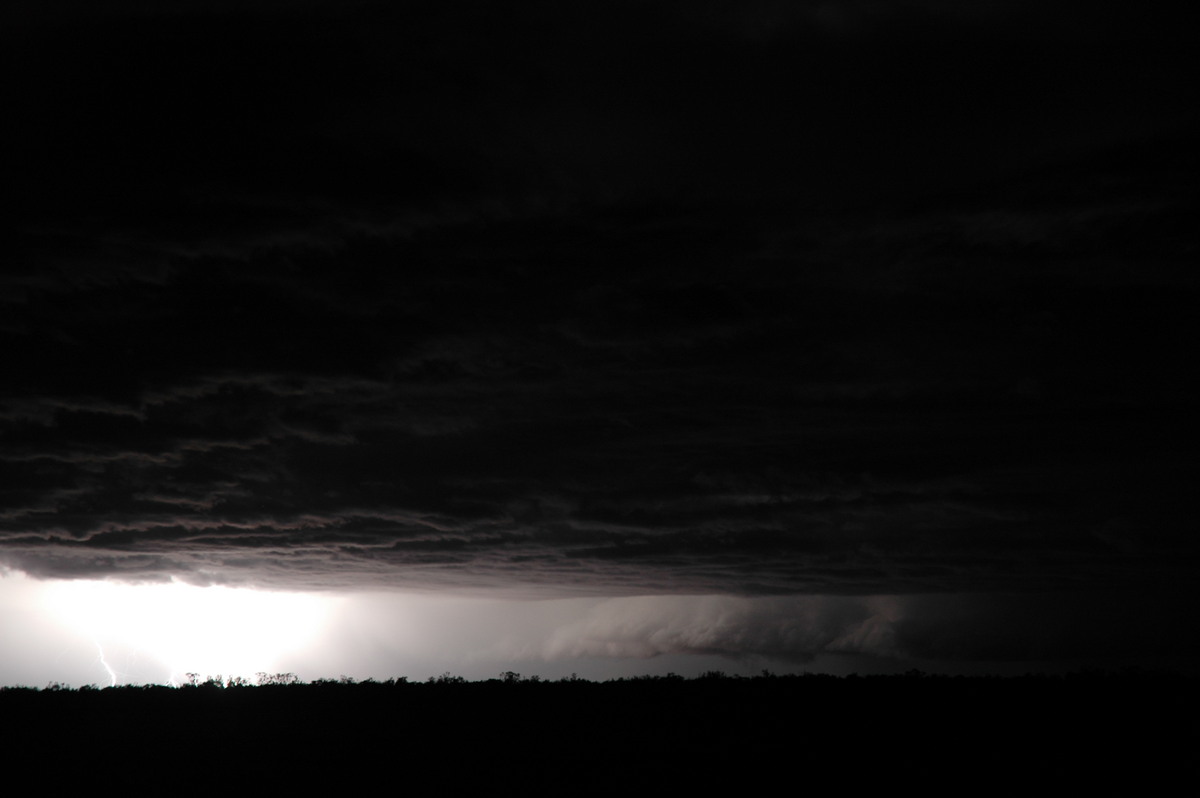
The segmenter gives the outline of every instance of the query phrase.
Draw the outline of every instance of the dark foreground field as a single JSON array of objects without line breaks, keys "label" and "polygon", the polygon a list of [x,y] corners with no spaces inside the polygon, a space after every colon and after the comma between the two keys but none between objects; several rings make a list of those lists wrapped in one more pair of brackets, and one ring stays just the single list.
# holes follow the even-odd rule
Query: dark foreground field
[{"label": "dark foreground field", "polygon": [[1154,794],[1195,769],[1196,685],[1194,679],[1136,674],[994,679],[911,675],[890,677],[651,678],[610,682],[505,680],[466,683],[451,677],[429,682],[330,682],[257,686],[136,687],[0,691],[4,770],[11,784],[28,774],[39,791],[99,789],[158,795],[326,790],[397,794],[404,792],[614,794],[707,789],[753,795],[814,790],[848,792],[879,788],[962,794],[1017,789],[1037,792],[1128,789]]}]

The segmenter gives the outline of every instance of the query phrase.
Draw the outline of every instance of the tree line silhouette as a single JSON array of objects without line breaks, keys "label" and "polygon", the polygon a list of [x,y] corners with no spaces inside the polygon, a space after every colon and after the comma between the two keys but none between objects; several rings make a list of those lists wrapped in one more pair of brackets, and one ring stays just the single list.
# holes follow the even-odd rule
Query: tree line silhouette
[{"label": "tree line silhouette", "polygon": [[[824,773],[866,789],[909,783],[936,786],[1067,789],[1077,791],[1090,785],[1153,791],[1193,762],[1197,709],[1196,679],[1179,675],[1129,671],[1007,677],[953,677],[920,673],[839,677],[819,674],[736,676],[713,671],[691,679],[674,674],[593,681],[574,676],[553,680],[507,671],[475,682],[445,672],[425,680],[328,678],[305,682],[290,673],[258,673],[255,680],[192,674],[178,687],[160,685],[11,687],[0,689],[0,753],[8,763],[73,777],[144,790],[169,783],[178,795],[228,789],[368,789],[379,778],[455,791],[521,789],[527,793],[586,794],[713,788],[755,793],[776,789],[777,780]],[[60,765],[64,756],[73,764],[69,774]]]}]

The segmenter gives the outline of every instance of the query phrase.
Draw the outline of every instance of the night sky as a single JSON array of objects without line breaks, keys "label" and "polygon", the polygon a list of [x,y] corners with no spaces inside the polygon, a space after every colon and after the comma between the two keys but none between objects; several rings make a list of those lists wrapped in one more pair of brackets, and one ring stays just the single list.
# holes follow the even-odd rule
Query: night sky
[{"label": "night sky", "polygon": [[[1196,22],[1151,3],[894,0],[515,2],[320,2],[316,0],[47,2],[0,9],[5,147],[0,153],[0,683],[165,681],[188,669],[234,669],[185,642],[233,634],[232,615],[300,630],[244,667],[317,676],[576,671],[592,677],[670,669],[995,672],[1132,665],[1197,670],[1197,392],[1200,97],[1188,74],[1200,50]],[[135,635],[121,620],[146,611],[166,587],[193,597]],[[291,610],[222,605],[215,627],[205,596],[293,597]],[[172,662],[142,643],[177,636]],[[117,586],[133,599],[99,604]]]}]

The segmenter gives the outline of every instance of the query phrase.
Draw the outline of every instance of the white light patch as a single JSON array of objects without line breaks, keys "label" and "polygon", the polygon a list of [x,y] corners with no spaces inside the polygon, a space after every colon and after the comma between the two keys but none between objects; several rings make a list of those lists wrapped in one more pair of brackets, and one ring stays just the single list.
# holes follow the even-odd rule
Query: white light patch
[{"label": "white light patch", "polygon": [[[199,587],[178,582],[132,585],[113,581],[51,581],[43,584],[41,602],[49,614],[63,625],[111,653],[104,667],[112,667],[121,681],[143,681],[129,678],[132,672],[111,654],[118,649],[128,658],[153,660],[162,672],[162,678],[149,681],[183,681],[187,673],[198,673],[201,679],[215,675],[251,677],[259,671],[276,672],[285,658],[313,645],[322,635],[335,598],[309,594],[263,591],[215,586]],[[144,672],[144,664],[135,669]]]}]

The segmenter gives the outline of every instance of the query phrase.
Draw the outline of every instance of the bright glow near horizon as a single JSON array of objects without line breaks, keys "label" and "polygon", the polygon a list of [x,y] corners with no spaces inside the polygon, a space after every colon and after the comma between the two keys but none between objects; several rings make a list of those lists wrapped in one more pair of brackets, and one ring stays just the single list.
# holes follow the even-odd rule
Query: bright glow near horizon
[{"label": "bright glow near horizon", "polygon": [[[336,598],[312,594],[278,592],[216,586],[199,587],[179,582],[131,585],[117,582],[73,580],[43,582],[39,602],[53,620],[97,646],[97,680],[181,682],[188,671],[200,674],[201,680],[213,674],[251,678],[259,671],[276,672],[284,655],[293,654],[316,643],[324,632]],[[129,658],[150,660],[135,669],[140,672],[161,668],[161,679],[129,679]]]},{"label": "bright glow near horizon", "polygon": [[[538,600],[392,591],[294,593],[223,587],[198,587],[179,582],[140,584],[90,580],[40,580],[0,567],[0,686],[159,684],[186,682],[187,675],[254,678],[257,672],[293,672],[302,680],[338,677],[423,680],[447,672],[470,679],[488,679],[511,670],[552,680],[575,674],[594,680],[673,672],[691,676],[713,669],[753,676],[765,668],[778,673],[812,669],[839,673],[895,670],[898,662],[870,655],[873,642],[891,604],[863,598],[683,596],[576,597]],[[781,640],[815,649],[815,659],[797,660],[770,656]],[[749,652],[740,658],[721,654],[724,648]]]}]

